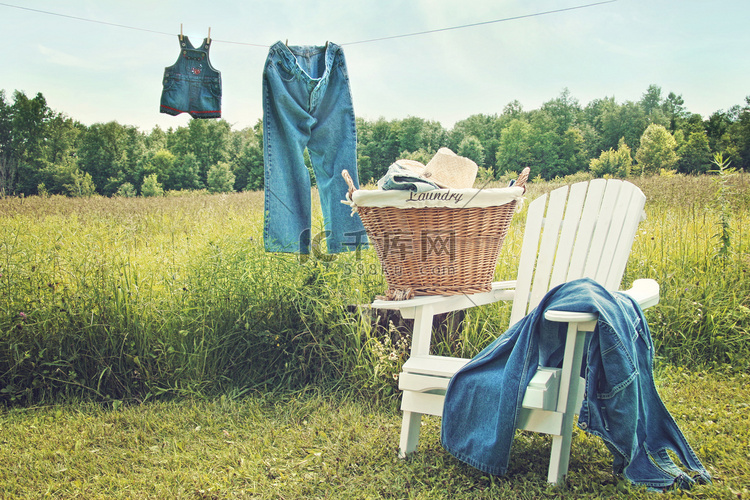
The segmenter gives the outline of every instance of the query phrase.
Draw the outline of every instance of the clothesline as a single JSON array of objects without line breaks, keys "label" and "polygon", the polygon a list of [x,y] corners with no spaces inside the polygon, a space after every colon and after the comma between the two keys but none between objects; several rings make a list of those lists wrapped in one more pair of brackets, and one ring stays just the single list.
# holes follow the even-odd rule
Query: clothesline
[{"label": "clothesline", "polygon": [[[618,0],[604,0],[598,2],[558,9],[486,21],[409,33],[381,37],[341,43],[340,46],[368,43],[401,38],[417,36],[447,31],[470,28],[485,25],[517,20],[534,17],[588,8],[614,2]],[[60,17],[81,21],[163,35],[174,36],[174,33],[166,32],[87,18],[27,7],[0,2],[0,6]],[[215,43],[223,43],[268,48],[268,44],[262,44],[227,40],[211,39]]]}]

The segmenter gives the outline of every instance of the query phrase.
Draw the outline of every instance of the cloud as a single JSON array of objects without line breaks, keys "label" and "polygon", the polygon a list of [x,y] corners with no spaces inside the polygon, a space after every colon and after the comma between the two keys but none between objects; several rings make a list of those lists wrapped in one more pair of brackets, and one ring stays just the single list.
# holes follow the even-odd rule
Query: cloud
[{"label": "cloud", "polygon": [[70,54],[39,44],[38,47],[39,52],[45,57],[46,62],[57,65],[72,68],[92,70],[101,69],[101,65],[95,64],[90,61],[74,55]]}]

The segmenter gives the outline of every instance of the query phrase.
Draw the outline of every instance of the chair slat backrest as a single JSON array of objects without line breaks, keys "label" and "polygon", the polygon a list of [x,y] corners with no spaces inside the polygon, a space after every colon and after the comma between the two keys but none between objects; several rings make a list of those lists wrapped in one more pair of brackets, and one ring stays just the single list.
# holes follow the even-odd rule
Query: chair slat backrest
[{"label": "chair slat backrest", "polygon": [[564,282],[585,277],[592,278],[613,292],[619,288],[639,222],[642,218],[645,196],[634,184],[625,181],[597,179],[559,188],[534,200],[529,206],[517,277],[516,294],[511,315],[511,325],[518,321],[537,305],[550,289]]}]

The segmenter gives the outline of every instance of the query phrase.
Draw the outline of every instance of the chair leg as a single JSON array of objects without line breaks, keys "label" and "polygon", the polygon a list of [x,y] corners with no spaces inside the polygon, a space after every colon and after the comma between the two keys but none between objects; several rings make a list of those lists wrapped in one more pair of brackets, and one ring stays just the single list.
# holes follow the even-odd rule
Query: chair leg
[{"label": "chair leg", "polygon": [[399,458],[405,458],[410,453],[416,450],[419,438],[422,414],[409,411],[403,411],[402,424],[400,439]]},{"label": "chair leg", "polygon": [[567,475],[569,463],[574,422],[577,409],[575,406],[579,399],[579,393],[581,389],[580,374],[586,332],[594,330],[595,322],[579,323],[569,323],[566,342],[562,374],[557,411],[563,413],[560,435],[553,435],[548,474],[548,482],[557,483]]},{"label": "chair leg", "polygon": [[547,481],[552,484],[556,484],[566,476],[568,471],[571,448],[572,436],[572,422],[563,424],[563,435],[554,435],[552,438],[552,447],[550,457],[550,463],[548,471],[548,477]]}]

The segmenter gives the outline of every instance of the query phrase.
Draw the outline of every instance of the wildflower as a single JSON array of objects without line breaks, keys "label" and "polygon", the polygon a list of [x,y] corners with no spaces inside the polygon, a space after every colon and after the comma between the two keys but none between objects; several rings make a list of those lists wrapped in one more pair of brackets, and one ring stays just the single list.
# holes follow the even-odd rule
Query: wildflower
[{"label": "wildflower", "polygon": [[19,312],[19,315],[22,321],[25,321],[27,318],[27,316],[25,312]]}]

